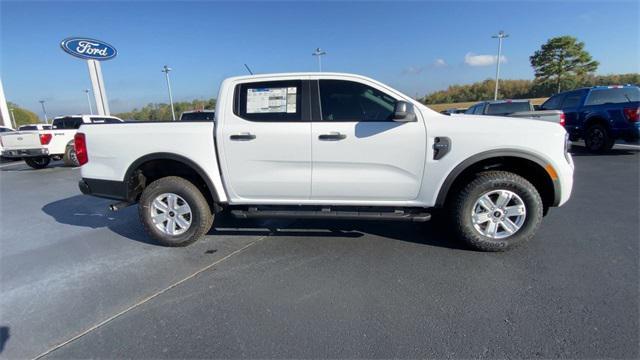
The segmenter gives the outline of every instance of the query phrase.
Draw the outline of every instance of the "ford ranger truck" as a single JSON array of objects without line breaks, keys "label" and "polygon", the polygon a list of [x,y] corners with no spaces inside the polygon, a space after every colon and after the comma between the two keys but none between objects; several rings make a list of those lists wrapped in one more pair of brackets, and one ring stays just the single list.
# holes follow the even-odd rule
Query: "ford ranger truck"
[{"label": "ford ranger truck", "polygon": [[75,145],[82,176],[79,186],[82,193],[117,200],[111,210],[137,203],[140,218],[149,236],[165,246],[185,246],[201,238],[210,230],[215,214],[225,211],[238,218],[353,219],[427,222],[436,209],[446,209],[452,234],[478,250],[500,251],[512,248],[532,238],[549,208],[563,205],[570,197],[573,181],[573,162],[568,150],[568,137],[563,127],[554,123],[516,118],[467,115],[442,115],[389,86],[363,76],[337,73],[291,73],[243,76],[225,79],[220,86],[214,122],[140,122],[86,125],[76,134]]}]

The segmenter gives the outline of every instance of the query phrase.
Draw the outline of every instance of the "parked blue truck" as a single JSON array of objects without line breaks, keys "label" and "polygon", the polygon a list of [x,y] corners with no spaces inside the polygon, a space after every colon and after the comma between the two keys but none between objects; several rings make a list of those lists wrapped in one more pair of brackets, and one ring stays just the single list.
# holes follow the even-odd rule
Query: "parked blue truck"
[{"label": "parked blue truck", "polygon": [[553,96],[539,107],[543,110],[562,110],[565,115],[565,127],[572,141],[584,139],[587,149],[592,152],[605,152],[611,149],[616,139],[621,139],[627,141],[637,141],[640,137],[640,87],[633,85],[616,85],[614,86],[598,86],[574,90],[560,93]]}]

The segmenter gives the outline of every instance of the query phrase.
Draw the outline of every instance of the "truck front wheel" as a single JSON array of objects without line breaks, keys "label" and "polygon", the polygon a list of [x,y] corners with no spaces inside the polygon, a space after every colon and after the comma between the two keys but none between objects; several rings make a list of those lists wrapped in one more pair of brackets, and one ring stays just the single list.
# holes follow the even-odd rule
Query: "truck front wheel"
[{"label": "truck front wheel", "polygon": [[516,247],[532,238],[540,225],[543,214],[543,205],[540,195],[534,186],[524,178],[513,173],[502,171],[488,171],[480,173],[459,192],[454,198],[450,208],[452,222],[459,238],[474,248],[483,251],[504,251]]},{"label": "truck front wheel", "polygon": [[147,233],[156,241],[162,245],[173,247],[186,246],[205,236],[213,224],[213,215],[207,201],[197,187],[182,177],[168,176],[155,181],[145,188],[141,195],[139,203],[139,216]]},{"label": "truck front wheel", "polygon": [[25,163],[29,166],[34,169],[42,169],[47,167],[51,160],[49,157],[32,157],[30,158],[25,158]]}]

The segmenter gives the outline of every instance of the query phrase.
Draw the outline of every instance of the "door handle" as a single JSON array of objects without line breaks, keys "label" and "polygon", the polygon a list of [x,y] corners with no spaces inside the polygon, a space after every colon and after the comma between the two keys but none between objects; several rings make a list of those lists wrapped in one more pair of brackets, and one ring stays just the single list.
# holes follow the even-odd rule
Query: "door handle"
[{"label": "door handle", "polygon": [[332,132],[328,134],[322,134],[318,136],[318,139],[324,141],[337,141],[345,139],[347,135],[339,133],[340,132]]},{"label": "door handle", "polygon": [[256,135],[254,135],[250,133],[241,133],[239,134],[235,134],[230,136],[230,140],[237,141],[248,141],[252,140],[256,138]]}]

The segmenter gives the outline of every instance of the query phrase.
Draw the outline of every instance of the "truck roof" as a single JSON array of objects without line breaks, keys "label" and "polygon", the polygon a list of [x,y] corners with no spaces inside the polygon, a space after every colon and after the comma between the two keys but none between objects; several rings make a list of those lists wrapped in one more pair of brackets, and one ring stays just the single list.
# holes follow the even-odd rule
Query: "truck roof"
[{"label": "truck roof", "polygon": [[492,104],[511,103],[530,102],[530,100],[528,99],[503,99],[501,100],[494,100],[482,101],[485,103]]},{"label": "truck roof", "polygon": [[377,83],[378,81],[362,75],[350,73],[328,72],[291,72],[289,73],[270,73],[236,76],[227,78],[226,80],[245,80],[265,78],[278,77],[319,77],[339,77],[343,76],[352,77],[356,77],[373,81]]}]

